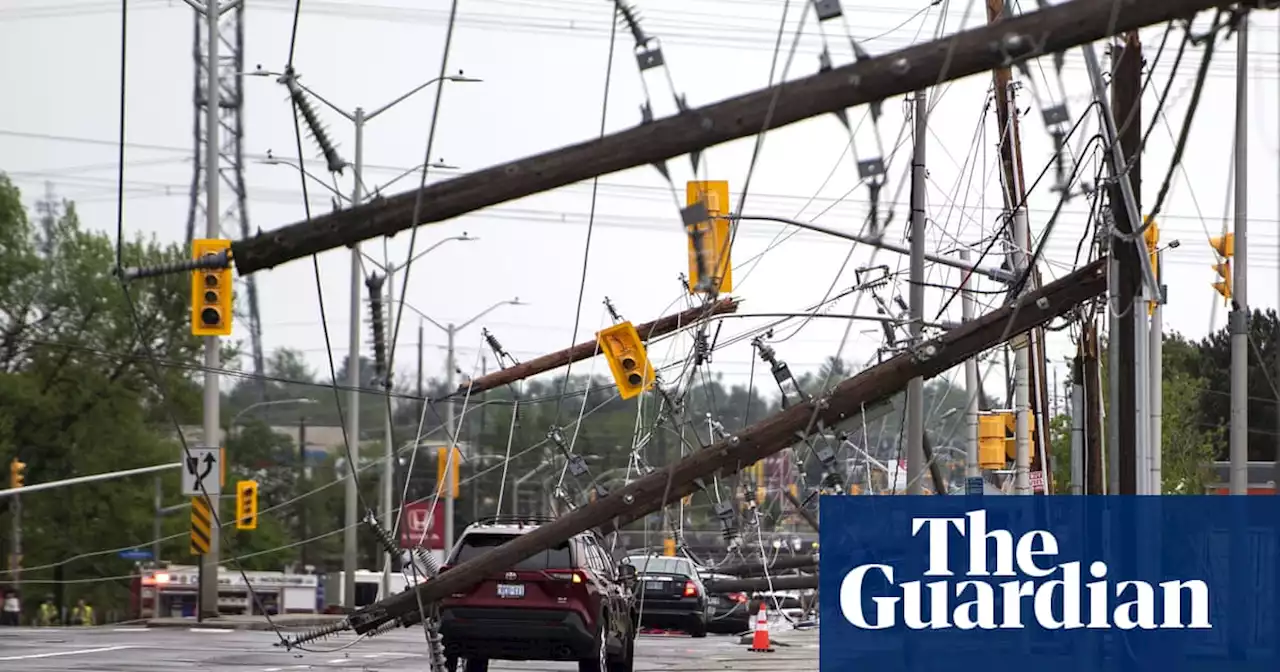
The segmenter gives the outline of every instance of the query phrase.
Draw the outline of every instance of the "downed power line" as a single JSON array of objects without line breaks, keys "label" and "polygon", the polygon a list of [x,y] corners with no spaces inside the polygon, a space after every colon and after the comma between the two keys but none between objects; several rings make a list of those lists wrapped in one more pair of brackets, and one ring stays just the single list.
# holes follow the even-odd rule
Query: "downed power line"
[{"label": "downed power line", "polygon": [[616,529],[698,489],[695,482],[717,473],[732,473],[782,450],[823,424],[834,425],[861,412],[864,406],[896,394],[914,377],[932,378],[1007,339],[1055,319],[1102,294],[1106,290],[1105,260],[1097,260],[1009,304],[841,382],[831,393],[791,407],[664,468],[640,478],[589,505],[577,509],[471,560],[452,568],[413,589],[369,605],[350,615],[343,624],[300,636],[293,645],[347,628],[363,634],[416,611],[420,604],[429,604],[475,585],[482,577],[501,571],[580,532],[608,525]]}]

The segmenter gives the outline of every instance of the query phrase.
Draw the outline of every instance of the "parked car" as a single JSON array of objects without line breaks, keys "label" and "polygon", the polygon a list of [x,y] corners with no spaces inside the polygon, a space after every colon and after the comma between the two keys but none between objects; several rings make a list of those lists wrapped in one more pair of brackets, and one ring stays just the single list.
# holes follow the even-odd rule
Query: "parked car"
[{"label": "parked car", "polygon": [[639,624],[643,626],[679,629],[694,637],[703,637],[707,636],[708,612],[707,593],[694,563],[686,558],[645,554],[627,556],[622,563],[634,565],[636,571],[635,598]]},{"label": "parked car", "polygon": [[[708,606],[708,631],[738,633],[752,629],[753,619],[756,612],[751,610],[751,602],[747,594],[742,592],[735,592],[720,594],[711,591],[707,598]],[[739,577],[716,573],[709,569],[700,567],[698,571],[704,585],[711,585],[716,581],[735,580]]]},{"label": "parked car", "polygon": [[[557,546],[548,549],[484,579],[464,592],[442,600],[440,628],[449,672],[487,672],[489,660],[552,661],[577,661],[580,672],[631,672],[636,631],[632,587],[634,575],[631,567],[615,567],[593,533],[584,532]],[[443,571],[477,557],[536,528],[550,519],[518,519],[511,517],[494,517],[473,523],[463,531]]]}]

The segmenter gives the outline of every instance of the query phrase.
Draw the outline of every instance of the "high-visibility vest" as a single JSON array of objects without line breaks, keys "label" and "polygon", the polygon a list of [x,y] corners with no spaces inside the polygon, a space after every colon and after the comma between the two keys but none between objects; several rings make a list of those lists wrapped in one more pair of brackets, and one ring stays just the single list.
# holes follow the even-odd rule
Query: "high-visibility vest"
[{"label": "high-visibility vest", "polygon": [[39,615],[39,621],[40,625],[48,626],[56,622],[58,615],[58,610],[56,606],[51,604],[45,603],[40,606]]}]

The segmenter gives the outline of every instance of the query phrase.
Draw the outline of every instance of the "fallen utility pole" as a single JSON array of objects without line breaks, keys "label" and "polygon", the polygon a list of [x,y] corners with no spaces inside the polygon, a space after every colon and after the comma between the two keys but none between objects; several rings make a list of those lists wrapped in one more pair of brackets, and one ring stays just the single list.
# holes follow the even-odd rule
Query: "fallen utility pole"
[{"label": "fallen utility pole", "polygon": [[[595,356],[599,350],[595,339],[564,350],[552,353],[481,376],[459,387],[455,393],[464,395],[468,390],[475,394],[506,385]],[[737,298],[726,298],[709,305],[692,308],[677,314],[665,316],[656,320],[635,326],[637,331],[646,342],[696,324],[707,317],[736,312],[740,303]]]},{"label": "fallen utility pole", "polygon": [[782,491],[784,497],[797,514],[804,518],[807,524],[816,532],[820,532],[819,523],[818,519],[815,513],[807,508],[796,496],[791,493],[789,489],[784,488]]},{"label": "fallen utility pole", "polygon": [[382,236],[390,236],[418,225],[443,221],[498,204],[628,169],[648,165],[807,119],[904,94],[1064,50],[1152,24],[1192,17],[1200,11],[1235,4],[1221,0],[1164,0],[1160,2],[1117,2],[1113,0],[1072,0],[1051,7],[788,82],[661,119],[600,138],[499,165],[411,191],[293,224],[233,243],[232,256],[240,275],[247,275],[300,258]]},{"label": "fallen utility pole", "polygon": [[299,644],[349,627],[361,635],[417,610],[420,604],[432,603],[474,585],[480,578],[503,570],[575,535],[610,523],[615,529],[660,509],[666,501],[674,501],[699,489],[697,483],[718,473],[734,473],[788,447],[823,426],[833,426],[860,413],[865,406],[887,398],[903,389],[912,377],[932,378],[1011,337],[1068,313],[1106,291],[1105,260],[1097,260],[1003,307],[841,382],[829,395],[796,404],[722,441],[638,479],[591,504],[569,512],[474,559],[455,566],[413,589],[372,604],[350,615],[344,623],[303,635],[290,644]]},{"label": "fallen utility pole", "polygon": [[[801,555],[803,556],[780,557],[767,565],[769,573],[793,570],[816,570],[818,563],[818,557],[814,555]],[[750,561],[723,565],[715,568],[713,573],[724,574],[744,578],[764,576],[765,565],[758,561]]]},{"label": "fallen utility pole", "polygon": [[818,578],[816,574],[798,576],[748,578],[732,580],[715,580],[706,584],[707,590],[713,593],[719,593],[771,591],[818,589]]}]

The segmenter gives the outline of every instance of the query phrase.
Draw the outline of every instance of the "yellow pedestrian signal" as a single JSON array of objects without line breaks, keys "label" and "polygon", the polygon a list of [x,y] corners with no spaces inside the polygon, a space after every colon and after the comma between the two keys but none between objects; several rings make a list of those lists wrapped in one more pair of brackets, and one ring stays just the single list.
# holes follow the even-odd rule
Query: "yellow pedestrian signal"
[{"label": "yellow pedestrian signal", "polygon": [[440,447],[437,452],[437,497],[456,499],[460,496],[460,467],[462,459],[461,451],[456,447],[450,448]]},{"label": "yellow pedestrian signal", "polygon": [[26,464],[15,457],[10,461],[10,488],[19,488],[25,486],[25,474]]},{"label": "yellow pedestrian signal", "polygon": [[251,480],[243,480],[236,483],[236,529],[241,530],[255,530],[258,525],[258,482]]},{"label": "yellow pedestrian signal", "polygon": [[1234,233],[1226,233],[1225,235],[1217,237],[1211,237],[1209,240],[1211,246],[1218,254],[1222,258],[1230,258],[1234,256]]},{"label": "yellow pedestrian signal", "polygon": [[1209,238],[1210,245],[1222,260],[1213,266],[1219,278],[1212,286],[1224,299],[1224,301],[1229,303],[1232,297],[1232,268],[1230,259],[1234,256],[1234,233],[1226,233],[1225,235]]},{"label": "yellow pedestrian signal", "polygon": [[676,555],[676,544],[674,538],[669,537],[664,539],[663,549],[664,556],[673,557]]},{"label": "yellow pedestrian signal", "polygon": [[635,397],[651,387],[655,379],[655,373],[649,363],[643,342],[635,327],[629,322],[622,322],[596,333],[599,348],[607,360],[620,396],[624,400]]},{"label": "yellow pedestrian signal", "polygon": [[[191,303],[192,334],[198,336],[229,336],[232,332],[232,287],[233,277],[231,267],[217,269],[200,269],[192,272]],[[196,260],[217,256],[224,251],[229,251],[231,241],[224,239],[197,239],[192,241],[192,257]]]},{"label": "yellow pedestrian signal", "polygon": [[[708,219],[688,227],[689,285],[690,293],[723,293],[732,291],[731,240],[731,225],[726,217],[730,214],[728,181],[688,181],[687,186],[687,207],[703,202],[708,214]],[[699,271],[700,267],[713,274],[706,287],[699,288],[702,281]],[[695,244],[695,232],[700,235],[700,251]],[[702,264],[697,263],[701,251]]]},{"label": "yellow pedestrian signal", "polygon": [[[1156,222],[1149,216],[1145,218],[1146,227],[1144,231],[1144,238],[1148,251],[1150,263],[1154,276],[1159,280],[1159,256],[1157,251],[1159,243],[1159,228]],[[1155,309],[1159,302],[1158,300],[1148,300],[1148,316],[1153,315]]]}]

